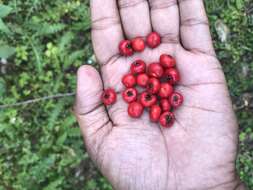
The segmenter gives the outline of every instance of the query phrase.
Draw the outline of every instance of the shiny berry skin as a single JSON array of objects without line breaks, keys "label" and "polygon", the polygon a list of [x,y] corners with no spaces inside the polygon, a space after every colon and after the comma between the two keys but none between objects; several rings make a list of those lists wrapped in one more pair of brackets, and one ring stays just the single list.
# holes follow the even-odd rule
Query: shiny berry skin
[{"label": "shiny berry skin", "polygon": [[162,110],[160,106],[158,105],[154,105],[152,106],[151,107],[149,113],[150,120],[153,122],[158,122],[161,114],[162,112]]},{"label": "shiny berry skin", "polygon": [[146,42],[148,47],[153,48],[155,48],[159,46],[161,42],[161,38],[159,34],[157,32],[154,32],[150,33],[147,37]]},{"label": "shiny berry skin", "polygon": [[136,101],[137,99],[138,92],[137,91],[135,88],[129,88],[125,89],[122,93],[122,96],[125,102],[130,103]]},{"label": "shiny berry skin", "polygon": [[143,105],[141,103],[137,102],[133,102],[129,104],[128,107],[128,115],[133,118],[140,118],[142,116],[144,109]]},{"label": "shiny berry skin", "polygon": [[131,65],[130,69],[132,74],[136,74],[145,73],[146,71],[146,63],[144,61],[140,60],[135,60],[137,61],[134,61]]},{"label": "shiny berry skin", "polygon": [[173,92],[173,87],[168,83],[162,83],[160,86],[159,92],[159,96],[162,98],[168,98]]},{"label": "shiny berry skin", "polygon": [[180,107],[183,103],[184,99],[182,95],[180,93],[176,92],[175,92],[170,96],[169,100],[172,107],[176,108]]},{"label": "shiny berry skin", "polygon": [[161,86],[160,81],[156,78],[150,78],[148,81],[147,87],[147,91],[152,94],[155,94],[159,92]]},{"label": "shiny berry skin", "polygon": [[145,47],[145,42],[141,37],[137,37],[133,39],[132,38],[131,42],[133,50],[137,52],[141,52],[144,51]]},{"label": "shiny berry skin", "polygon": [[117,95],[114,89],[110,88],[107,89],[103,91],[105,92],[103,92],[101,97],[102,101],[104,104],[105,105],[111,105],[115,103],[117,99]]},{"label": "shiny berry skin", "polygon": [[166,128],[172,127],[175,121],[175,117],[173,113],[171,112],[164,112],[160,117],[159,121],[161,126],[162,126]]},{"label": "shiny berry skin", "polygon": [[160,100],[160,105],[162,109],[163,112],[170,111],[171,110],[171,106],[169,100],[167,99],[164,99]]},{"label": "shiny berry skin", "polygon": [[137,82],[137,86],[138,85],[142,87],[146,87],[148,83],[149,77],[147,74],[143,73],[138,75],[137,76],[137,80],[136,78]]},{"label": "shiny berry skin", "polygon": [[150,93],[146,92],[142,92],[140,96],[140,99],[139,100],[141,104],[145,107],[151,107],[151,106],[156,104],[157,101],[157,97],[154,95]]},{"label": "shiny berry skin", "polygon": [[160,63],[162,66],[162,67],[166,68],[166,69],[175,67],[176,63],[176,60],[171,56],[166,54],[162,54],[160,57]]},{"label": "shiny berry skin", "polygon": [[180,75],[177,69],[173,68],[169,68],[171,69],[166,69],[164,73],[163,77],[165,80],[167,82],[173,85],[179,82],[180,80]]},{"label": "shiny berry skin", "polygon": [[162,77],[164,73],[164,69],[162,67],[159,63],[151,63],[148,67],[147,72],[149,76],[157,78],[161,78]]},{"label": "shiny berry skin", "polygon": [[134,75],[130,74],[125,74],[127,75],[124,75],[122,79],[122,83],[123,83],[125,87],[130,88],[134,87],[136,84],[136,79]]},{"label": "shiny berry skin", "polygon": [[125,56],[129,56],[133,55],[134,52],[132,48],[131,41],[129,40],[122,40],[119,45],[119,50],[121,55]]}]

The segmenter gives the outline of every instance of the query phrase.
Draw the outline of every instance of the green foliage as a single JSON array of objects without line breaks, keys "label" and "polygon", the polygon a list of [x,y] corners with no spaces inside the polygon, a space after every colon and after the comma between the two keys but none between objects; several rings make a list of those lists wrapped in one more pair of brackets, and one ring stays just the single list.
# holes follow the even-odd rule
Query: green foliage
[{"label": "green foliage", "polygon": [[[93,54],[90,39],[90,24],[88,0],[57,0],[53,1],[47,0],[0,0],[0,57],[7,59],[7,64],[0,64],[0,104],[8,104],[39,97],[60,93],[71,92],[75,90],[76,81],[75,74],[78,67],[84,63],[92,63],[91,58]],[[111,190],[110,186],[106,181],[97,171],[85,152],[80,131],[70,110],[73,103],[73,97],[68,97],[61,100],[51,100],[18,108],[0,110],[0,189],[31,190],[37,189],[48,190],[66,189],[103,190]],[[240,128],[240,152],[237,162],[237,166],[240,176],[251,189],[253,189],[253,151],[252,147],[253,139],[253,112],[252,108],[253,64],[253,5],[251,0],[205,0],[208,12],[216,49],[225,71],[231,94],[239,120]],[[221,34],[225,35],[225,40],[221,41]]]}]

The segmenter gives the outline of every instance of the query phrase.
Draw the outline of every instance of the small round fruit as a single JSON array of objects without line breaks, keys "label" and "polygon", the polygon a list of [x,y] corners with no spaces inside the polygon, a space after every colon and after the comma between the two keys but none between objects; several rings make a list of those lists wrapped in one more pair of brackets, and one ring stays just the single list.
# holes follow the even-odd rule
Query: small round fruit
[{"label": "small round fruit", "polygon": [[125,87],[130,88],[134,87],[136,84],[136,79],[134,75],[132,74],[127,74],[123,76],[122,81],[122,82]]},{"label": "small round fruit", "polygon": [[140,118],[142,116],[144,109],[143,105],[141,103],[137,102],[133,102],[129,104],[128,109],[128,115],[133,118]]},{"label": "small round fruit", "polygon": [[122,40],[119,45],[119,50],[121,55],[125,56],[129,56],[133,55],[134,52],[132,48],[131,41],[129,40]]},{"label": "small round fruit", "polygon": [[163,99],[160,101],[160,105],[163,111],[163,112],[170,111],[171,110],[171,106],[168,99]]},{"label": "small round fruit", "polygon": [[114,89],[110,88],[109,88],[105,90],[104,91],[102,94],[102,98],[101,96],[102,101],[104,104],[105,105],[111,105],[115,103],[117,99],[117,95]]},{"label": "small round fruit", "polygon": [[152,94],[155,94],[159,92],[161,85],[160,86],[160,81],[156,78],[150,78],[148,81],[147,87],[147,91]]},{"label": "small round fruit", "polygon": [[132,74],[136,74],[145,73],[146,69],[146,63],[142,60],[138,60],[134,61],[131,65],[130,69]]},{"label": "small round fruit", "polygon": [[138,75],[137,76],[137,80],[136,78],[137,82],[137,85],[141,86],[139,87],[144,87],[145,88],[147,86],[149,78],[147,74],[143,73]]},{"label": "small round fruit", "polygon": [[155,48],[159,46],[161,42],[161,38],[159,34],[157,32],[154,32],[150,33],[147,37],[146,41],[147,45],[151,48]]},{"label": "small round fruit", "polygon": [[149,76],[157,78],[161,78],[162,77],[164,73],[164,69],[162,67],[159,63],[152,63],[148,66],[148,70],[147,72]]},{"label": "small round fruit", "polygon": [[184,99],[182,95],[180,93],[176,92],[174,92],[170,97],[169,101],[170,99],[170,105],[171,103],[172,107],[176,108],[180,107],[183,103]]},{"label": "small round fruit", "polygon": [[131,40],[133,50],[137,52],[141,52],[144,51],[145,47],[145,42],[141,37],[137,37]]},{"label": "small round fruit", "polygon": [[159,96],[162,98],[168,98],[173,92],[173,87],[168,83],[162,83],[160,86],[159,92]]},{"label": "small round fruit", "polygon": [[122,93],[122,96],[125,102],[130,103],[136,101],[137,99],[138,92],[137,91],[135,88],[129,88],[125,89]]},{"label": "small round fruit", "polygon": [[179,82],[180,80],[180,75],[177,69],[173,68],[169,68],[171,69],[166,69],[164,74],[163,77],[164,78],[167,83],[168,81],[168,83],[173,85]]},{"label": "small round fruit", "polygon": [[152,122],[158,122],[161,114],[162,113],[162,109],[161,108],[159,105],[153,105],[150,109],[149,113],[150,119]]},{"label": "small round fruit", "polygon": [[157,97],[154,95],[150,93],[146,92],[142,92],[140,96],[140,103],[145,107],[150,107],[155,104],[156,104],[157,100]]},{"label": "small round fruit", "polygon": [[166,128],[172,127],[175,121],[175,117],[173,113],[171,112],[164,112],[160,117],[159,121],[161,126],[162,126]]},{"label": "small round fruit", "polygon": [[160,63],[163,67],[167,69],[170,68],[175,67],[176,64],[176,60],[171,56],[166,54],[162,54],[160,57]]}]

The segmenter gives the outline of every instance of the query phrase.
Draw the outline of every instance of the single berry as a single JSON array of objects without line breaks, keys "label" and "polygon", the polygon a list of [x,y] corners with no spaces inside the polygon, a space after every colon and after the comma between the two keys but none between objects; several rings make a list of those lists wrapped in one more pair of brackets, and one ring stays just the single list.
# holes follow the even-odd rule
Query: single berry
[{"label": "single berry", "polygon": [[140,60],[135,60],[137,61],[134,61],[131,65],[130,69],[132,74],[136,74],[145,73],[146,69],[146,63],[144,61]]},{"label": "single berry", "polygon": [[133,55],[134,52],[132,48],[131,41],[129,40],[122,40],[119,45],[119,50],[121,55],[125,56],[129,56]]},{"label": "single berry", "polygon": [[174,125],[175,118],[174,114],[171,112],[164,112],[160,117],[159,122],[160,120],[160,125],[166,128],[172,127],[173,123]]},{"label": "single berry", "polygon": [[160,86],[159,92],[159,96],[162,98],[168,98],[173,92],[173,87],[168,83],[162,83]]},{"label": "single berry", "polygon": [[109,88],[105,90],[104,91],[102,94],[102,98],[101,96],[102,102],[106,105],[111,105],[115,103],[117,99],[117,95],[114,89],[110,88]]},{"label": "single berry", "polygon": [[153,105],[150,109],[149,113],[150,119],[152,122],[158,122],[161,114],[162,113],[162,109],[161,108],[159,105]]},{"label": "single berry", "polygon": [[152,94],[155,94],[159,92],[161,86],[160,81],[156,78],[150,78],[148,81],[147,87],[147,91]]},{"label": "single berry", "polygon": [[124,75],[122,79],[122,83],[123,83],[125,87],[130,88],[134,87],[136,84],[136,79],[134,75],[130,74],[125,74],[127,75]]},{"label": "single berry", "polygon": [[142,113],[143,115],[144,108],[142,104],[138,102],[133,102],[129,104],[128,107],[128,115],[133,118],[137,118],[141,117]]},{"label": "single berry", "polygon": [[171,103],[172,107],[177,108],[182,105],[182,104],[184,100],[183,96],[179,93],[178,92],[174,92],[170,97],[169,101],[170,99],[170,105]]},{"label": "single berry", "polygon": [[156,104],[157,100],[157,97],[154,95],[150,93],[146,92],[142,92],[140,96],[140,103],[145,107],[150,107],[155,104]]},{"label": "single berry", "polygon": [[143,73],[138,75],[137,76],[137,80],[136,78],[137,82],[137,86],[138,85],[142,87],[146,87],[148,83],[149,78],[147,74]]},{"label": "single berry", "polygon": [[151,63],[148,67],[147,72],[149,76],[157,78],[161,78],[162,77],[164,73],[164,69],[162,67],[159,63]]},{"label": "single berry", "polygon": [[166,54],[162,54],[160,57],[160,63],[163,67],[167,69],[170,68],[175,67],[176,64],[176,60],[171,56]]},{"label": "single berry", "polygon": [[160,105],[163,111],[163,112],[170,111],[171,110],[171,106],[169,100],[167,99],[163,99],[160,101]]},{"label": "single berry", "polygon": [[136,101],[137,99],[138,92],[137,91],[135,88],[129,88],[125,89],[122,93],[122,96],[125,102],[130,103]]},{"label": "single berry", "polygon": [[159,46],[161,42],[161,38],[159,34],[157,32],[154,32],[150,33],[147,37],[146,41],[147,45],[151,48],[155,48]]},{"label": "single berry", "polygon": [[170,84],[174,85],[175,84],[179,82],[180,80],[180,75],[177,69],[173,68],[169,68],[171,69],[166,69],[163,76],[164,80]]},{"label": "single berry", "polygon": [[133,50],[137,52],[142,52],[145,48],[145,42],[141,37],[137,37],[131,40]]}]

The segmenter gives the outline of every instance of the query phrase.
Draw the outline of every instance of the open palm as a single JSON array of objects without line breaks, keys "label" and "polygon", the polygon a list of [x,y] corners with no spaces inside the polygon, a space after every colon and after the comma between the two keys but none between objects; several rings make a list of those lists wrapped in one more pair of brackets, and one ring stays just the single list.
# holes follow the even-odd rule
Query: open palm
[{"label": "open palm", "polygon": [[[115,189],[144,190],[161,190],[233,189],[242,188],[235,171],[235,163],[237,148],[237,123],[235,118],[221,66],[215,55],[213,48],[203,2],[199,0],[147,0],[91,0],[92,20],[92,39],[96,55],[101,67],[100,75],[94,68],[87,66],[82,66],[78,73],[77,99],[75,109],[76,115],[82,130],[88,152],[101,171],[109,180]],[[127,114],[127,106],[119,94],[117,103],[106,109],[101,103],[100,99],[103,88],[112,87],[119,93],[124,89],[120,81],[123,75],[127,73],[132,62],[137,59],[142,59],[148,63],[158,60],[163,52],[174,56],[182,79],[176,90],[184,95],[185,101],[182,107],[175,112],[176,121],[172,129],[162,128],[158,125],[150,122],[148,113],[144,113],[141,119],[132,119]],[[152,30],[157,31],[162,37],[162,43],[157,49],[148,49],[129,58],[121,57],[118,53],[118,44],[125,37],[130,39],[139,36],[146,37]]]}]

